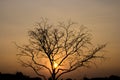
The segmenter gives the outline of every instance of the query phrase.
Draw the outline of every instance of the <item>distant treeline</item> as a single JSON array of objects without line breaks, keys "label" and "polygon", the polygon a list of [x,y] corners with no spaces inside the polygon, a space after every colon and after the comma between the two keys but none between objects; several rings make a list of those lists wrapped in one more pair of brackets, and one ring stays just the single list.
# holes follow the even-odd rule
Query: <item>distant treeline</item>
[{"label": "distant treeline", "polygon": [[[42,80],[42,78],[36,77],[32,78],[28,76],[24,75],[23,74],[22,72],[18,72],[15,74],[4,74],[0,73],[0,80]],[[109,77],[104,77],[90,78],[84,77],[83,80],[120,80],[120,77],[118,76],[112,75]],[[69,79],[65,79],[68,80],[73,80],[71,78],[67,78]],[[47,79],[50,80],[52,79]],[[62,78],[61,80],[63,80]],[[75,78],[74,80],[76,80]]]},{"label": "distant treeline", "polygon": [[38,77],[31,78],[28,76],[22,74],[24,73],[20,72],[15,73],[17,74],[4,74],[0,73],[0,80],[42,80],[42,79]]},{"label": "distant treeline", "polygon": [[112,75],[109,77],[103,77],[91,78],[84,77],[84,79],[82,80],[120,80],[120,77],[118,76]]}]

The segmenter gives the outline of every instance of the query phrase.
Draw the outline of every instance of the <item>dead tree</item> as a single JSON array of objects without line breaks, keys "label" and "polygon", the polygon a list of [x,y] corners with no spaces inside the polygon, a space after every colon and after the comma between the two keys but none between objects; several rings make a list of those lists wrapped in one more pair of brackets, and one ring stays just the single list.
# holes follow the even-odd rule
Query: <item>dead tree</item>
[{"label": "dead tree", "polygon": [[45,75],[43,75],[44,72],[42,71],[46,71],[50,73],[52,80],[56,80],[62,76],[63,74],[73,71],[81,67],[89,66],[87,65],[92,62],[95,58],[95,60],[98,58],[104,58],[101,53],[99,53],[106,45],[107,44],[100,45],[96,47],[94,47],[91,41],[91,35],[87,29],[88,28],[82,27],[79,28],[76,23],[74,23],[70,21],[66,24],[63,22],[59,22],[57,26],[53,25],[50,25],[47,21],[49,20],[43,19],[42,20],[42,21],[38,23],[37,22],[37,26],[34,30],[30,30],[28,33],[30,38],[29,39],[29,44],[21,46],[16,45],[20,52],[21,53],[17,54],[19,57],[19,62],[25,67],[29,67],[33,69],[37,75],[41,76],[42,77],[46,80],[47,79]]}]

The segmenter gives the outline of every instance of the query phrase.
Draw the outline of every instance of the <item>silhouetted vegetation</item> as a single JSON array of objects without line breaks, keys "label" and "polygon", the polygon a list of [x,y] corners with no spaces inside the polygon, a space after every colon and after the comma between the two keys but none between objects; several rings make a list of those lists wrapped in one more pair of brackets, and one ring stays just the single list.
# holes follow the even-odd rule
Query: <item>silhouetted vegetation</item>
[{"label": "silhouetted vegetation", "polygon": [[[103,54],[99,53],[106,45],[106,44],[99,45],[97,46],[93,46],[91,34],[87,28],[83,26],[80,26],[73,22],[69,21],[66,23],[62,22],[58,22],[58,24],[57,25],[49,24],[47,19],[43,19],[42,17],[42,20],[38,23],[36,25],[35,29],[28,31],[29,39],[29,44],[26,44],[22,46],[20,46],[16,44],[17,47],[20,52],[18,55],[18,60],[19,60],[21,65],[25,67],[29,67],[29,68],[33,69],[36,74],[45,80],[47,80],[45,74],[41,74],[41,70],[46,69],[50,75],[52,79],[53,80],[57,80],[63,75],[70,72],[74,71],[79,68],[84,67],[88,67],[90,63],[94,63],[92,62],[99,58],[103,59],[104,58]],[[48,64],[50,65],[47,65]]]},{"label": "silhouetted vegetation", "polygon": [[[24,75],[23,74],[22,72],[18,72],[15,74],[7,74],[9,73],[5,74],[4,74],[0,72],[0,80],[43,80],[41,78],[37,77],[32,77],[32,78],[28,76]],[[84,77],[83,80],[120,80],[120,77],[118,76],[112,75],[108,77],[104,77],[90,78]],[[70,78],[69,78],[65,79],[68,80],[74,80]],[[47,79],[50,80],[52,80],[52,78]],[[73,79],[75,80],[77,80],[77,79]],[[61,80],[63,80],[62,78]]]},{"label": "silhouetted vegetation", "polygon": [[68,80],[73,80],[71,78],[67,78],[69,79],[65,79]]},{"label": "silhouetted vegetation", "polygon": [[4,74],[0,73],[0,80],[42,80],[42,79],[37,77],[31,78],[28,76],[22,74],[24,73],[18,72],[15,74]]},{"label": "silhouetted vegetation", "polygon": [[109,77],[103,77],[91,78],[90,79],[86,77],[85,76],[84,80],[120,80],[120,77],[118,76],[112,75]]}]

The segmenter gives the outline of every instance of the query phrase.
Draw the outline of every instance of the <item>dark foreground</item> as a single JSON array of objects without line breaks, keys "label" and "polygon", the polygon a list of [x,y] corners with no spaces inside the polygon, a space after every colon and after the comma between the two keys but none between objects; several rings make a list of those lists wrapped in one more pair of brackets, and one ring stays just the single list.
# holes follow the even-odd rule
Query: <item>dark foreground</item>
[{"label": "dark foreground", "polygon": [[[41,78],[37,77],[32,78],[28,76],[24,75],[20,72],[15,73],[17,74],[4,74],[0,73],[0,80],[43,80]],[[109,77],[104,77],[94,78],[90,78],[84,77],[84,79],[82,80],[120,80],[120,77],[118,76],[113,75]],[[67,78],[69,79],[65,79],[68,80],[73,80],[71,78]],[[47,79],[50,80],[52,79]],[[74,78],[74,80],[75,80],[75,79]]]},{"label": "dark foreground", "polygon": [[0,73],[0,80],[43,80],[40,78],[36,77],[32,78],[28,76],[24,75],[20,72],[15,73],[17,74],[4,74]]},{"label": "dark foreground", "polygon": [[82,80],[120,80],[120,77],[118,76],[112,75],[109,77],[100,77],[94,78],[88,79],[90,78],[85,78]]}]

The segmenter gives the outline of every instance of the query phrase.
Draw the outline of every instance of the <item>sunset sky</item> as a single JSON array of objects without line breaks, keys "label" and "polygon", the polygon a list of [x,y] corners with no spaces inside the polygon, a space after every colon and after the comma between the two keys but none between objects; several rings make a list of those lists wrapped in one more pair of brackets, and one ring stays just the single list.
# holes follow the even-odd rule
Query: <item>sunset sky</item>
[{"label": "sunset sky", "polygon": [[34,28],[35,23],[39,21],[41,17],[45,17],[48,18],[51,23],[55,23],[59,21],[66,21],[70,19],[75,22],[79,23],[81,25],[85,25],[89,30],[90,28],[92,35],[93,33],[93,41],[96,44],[108,43],[106,48],[105,49],[105,56],[107,57],[105,61],[97,63],[97,67],[93,66],[91,68],[87,69],[88,68],[83,69],[83,68],[66,75],[67,77],[71,76],[72,78],[76,78],[80,76],[82,77],[85,76],[91,77],[102,76],[108,76],[113,74],[115,75],[119,75],[120,77],[120,0],[0,0],[0,72],[5,73],[14,73],[18,71],[20,71],[28,75],[36,75],[29,70],[31,69],[27,69],[22,67],[18,64],[16,55],[18,52],[13,42],[15,42],[21,45],[27,42],[28,37],[27,32],[29,30]]}]

